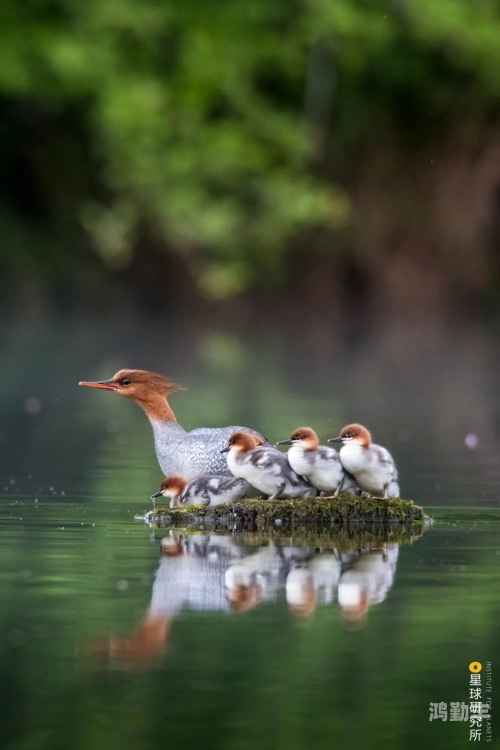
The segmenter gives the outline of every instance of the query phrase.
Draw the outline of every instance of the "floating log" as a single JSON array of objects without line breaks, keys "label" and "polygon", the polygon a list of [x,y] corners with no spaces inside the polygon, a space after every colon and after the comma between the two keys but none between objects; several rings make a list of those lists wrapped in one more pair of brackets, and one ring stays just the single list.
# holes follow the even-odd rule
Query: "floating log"
[{"label": "floating log", "polygon": [[398,499],[364,498],[342,493],[337,497],[325,497],[297,499],[280,499],[271,501],[262,499],[250,499],[212,506],[193,505],[176,507],[172,509],[159,507],[145,514],[144,519],[148,522],[156,522],[173,527],[207,527],[260,529],[284,525],[313,525],[319,527],[331,526],[340,527],[352,524],[402,525],[420,525],[428,520],[423,508],[410,501]]}]

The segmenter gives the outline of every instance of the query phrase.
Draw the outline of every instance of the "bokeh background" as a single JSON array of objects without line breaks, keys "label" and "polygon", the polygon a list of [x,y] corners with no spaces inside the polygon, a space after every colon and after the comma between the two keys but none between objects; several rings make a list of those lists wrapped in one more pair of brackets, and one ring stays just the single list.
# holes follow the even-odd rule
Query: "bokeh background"
[{"label": "bokeh background", "polygon": [[426,503],[496,504],[500,432],[498,327],[500,231],[500,4],[497,0],[308,0],[215,0],[203,5],[192,0],[90,0],[84,4],[69,0],[5,1],[1,10],[0,129],[0,223],[1,348],[2,352],[0,445],[7,446],[6,472],[34,475],[33,462],[46,466],[74,444],[91,465],[106,445],[126,462],[141,449],[149,472],[156,470],[148,423],[134,406],[75,388],[77,380],[108,376],[124,365],[159,370],[191,390],[172,399],[175,412],[185,427],[239,423],[259,428],[275,442],[300,424],[312,424],[325,439],[351,420],[364,422],[394,451],[402,471],[404,493]]},{"label": "bokeh background", "polygon": [[232,0],[203,4],[190,0],[28,0],[4,0],[1,12],[0,129],[0,193],[2,305],[35,315],[98,308],[100,312],[125,307],[178,316],[210,309],[232,315],[243,309],[276,311],[286,305],[303,315],[321,309],[321,316],[360,313],[417,318],[437,316],[451,305],[459,309],[497,304],[500,231],[500,5],[497,0]]},{"label": "bokeh background", "polygon": [[[0,445],[9,445],[7,470],[32,473],[30,461],[67,448],[69,424],[73,423],[70,443],[82,437],[81,419],[93,419],[94,439],[80,444],[80,456],[98,454],[101,439],[131,454],[137,431],[154,467],[148,424],[131,406],[75,391],[77,380],[109,375],[124,365],[160,370],[192,390],[173,402],[182,425],[247,423],[265,431],[272,441],[283,438],[300,423],[311,423],[325,438],[352,419],[368,423],[380,441],[393,447],[417,499],[440,503],[436,493],[469,502],[461,471],[469,477],[473,450],[487,451],[488,475],[481,460],[472,473],[476,488],[488,481],[496,499],[496,454],[500,437],[498,324],[500,232],[500,4],[497,0],[308,0],[215,0],[203,5],[192,0],[36,0],[6,0],[1,9],[0,137],[0,289],[2,368]],[[57,433],[58,408],[69,414],[62,433]],[[109,407],[115,415],[111,433],[104,415]],[[446,491],[438,478],[450,466]]]}]

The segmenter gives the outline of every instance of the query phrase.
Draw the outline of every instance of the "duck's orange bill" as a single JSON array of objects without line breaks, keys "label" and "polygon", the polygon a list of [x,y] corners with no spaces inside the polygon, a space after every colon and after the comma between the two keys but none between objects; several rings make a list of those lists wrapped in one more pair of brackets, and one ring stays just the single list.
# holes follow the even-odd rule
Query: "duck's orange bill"
[{"label": "duck's orange bill", "polygon": [[77,384],[80,386],[83,386],[100,389],[114,391],[116,390],[116,386],[110,381],[99,381],[91,382],[85,381],[81,381]]}]

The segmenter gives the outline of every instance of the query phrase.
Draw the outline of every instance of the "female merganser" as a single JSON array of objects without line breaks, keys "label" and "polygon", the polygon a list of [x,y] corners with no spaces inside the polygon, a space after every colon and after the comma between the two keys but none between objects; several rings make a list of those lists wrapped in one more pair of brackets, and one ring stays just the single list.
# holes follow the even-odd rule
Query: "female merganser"
[{"label": "female merganser", "polygon": [[285,455],[272,446],[259,446],[253,435],[247,432],[237,431],[229,439],[228,446],[220,452],[228,453],[227,460],[228,467],[234,476],[244,478],[253,486],[273,500],[280,496],[289,497],[306,497],[312,490],[311,484],[296,474],[290,466]]},{"label": "female merganser", "polygon": [[224,475],[204,474],[187,483],[181,476],[173,475],[164,478],[158,491],[150,497],[154,502],[156,498],[161,496],[170,498],[170,508],[181,505],[215,505],[228,502],[232,502],[255,495],[255,491],[245,479]]},{"label": "female merganser", "polygon": [[350,424],[343,428],[338,437],[329,439],[328,442],[343,442],[339,455],[344,469],[354,477],[361,490],[373,495],[386,499],[401,496],[398,481],[398,473],[392,456],[385,448],[371,443],[371,433],[363,426],[359,424]]},{"label": "female merganser", "polygon": [[[136,402],[144,411],[149,419],[153,429],[157,459],[164,474],[178,474],[188,481],[204,473],[229,475],[227,464],[220,451],[234,432],[243,429],[254,435],[254,430],[237,426],[218,428],[197,428],[187,433],[177,422],[175,416],[167,401],[167,397],[181,388],[162,375],[144,370],[120,370],[109,380],[93,382],[82,381],[78,385],[113,391]],[[255,433],[263,442],[267,442],[259,433]]]},{"label": "female merganser", "polygon": [[311,427],[302,427],[295,430],[287,440],[279,441],[277,445],[292,445],[287,454],[288,462],[294,471],[299,475],[304,477],[319,491],[337,496],[342,489],[353,492],[357,490],[354,480],[345,470],[341,462],[339,454],[336,450],[325,446],[320,446],[318,435]]}]

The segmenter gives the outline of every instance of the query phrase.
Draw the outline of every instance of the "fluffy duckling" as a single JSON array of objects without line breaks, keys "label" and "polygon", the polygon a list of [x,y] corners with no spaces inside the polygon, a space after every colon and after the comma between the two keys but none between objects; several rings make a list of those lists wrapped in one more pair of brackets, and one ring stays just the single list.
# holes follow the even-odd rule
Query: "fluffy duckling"
[{"label": "fluffy duckling", "polygon": [[227,447],[220,452],[228,454],[227,459],[228,467],[235,477],[246,479],[250,484],[272,500],[281,496],[290,497],[306,497],[312,490],[310,483],[296,474],[290,466],[285,455],[275,448],[267,445],[259,446],[252,434],[246,432],[238,431],[231,436]]},{"label": "fluffy duckling", "polygon": [[163,480],[158,491],[150,497],[153,501],[160,496],[170,498],[170,508],[181,505],[193,505],[198,504],[213,505],[240,500],[244,497],[250,497],[255,494],[247,481],[243,478],[237,478],[233,476],[206,474],[187,482],[179,475],[170,475]]},{"label": "fluffy duckling", "polygon": [[278,445],[290,445],[287,455],[289,464],[297,474],[306,478],[314,488],[326,494],[337,496],[342,489],[356,494],[357,488],[353,479],[345,470],[340,459],[339,453],[335,450],[326,446],[320,446],[319,437],[311,427],[302,427],[293,431],[289,439],[278,442]]},{"label": "fluffy duckling", "polygon": [[328,442],[341,442],[340,459],[345,470],[352,474],[361,490],[373,496],[388,498],[400,497],[400,491],[398,481],[398,473],[394,460],[388,450],[381,446],[372,443],[371,434],[365,427],[359,424],[349,424],[342,429],[339,436],[328,440]]}]

